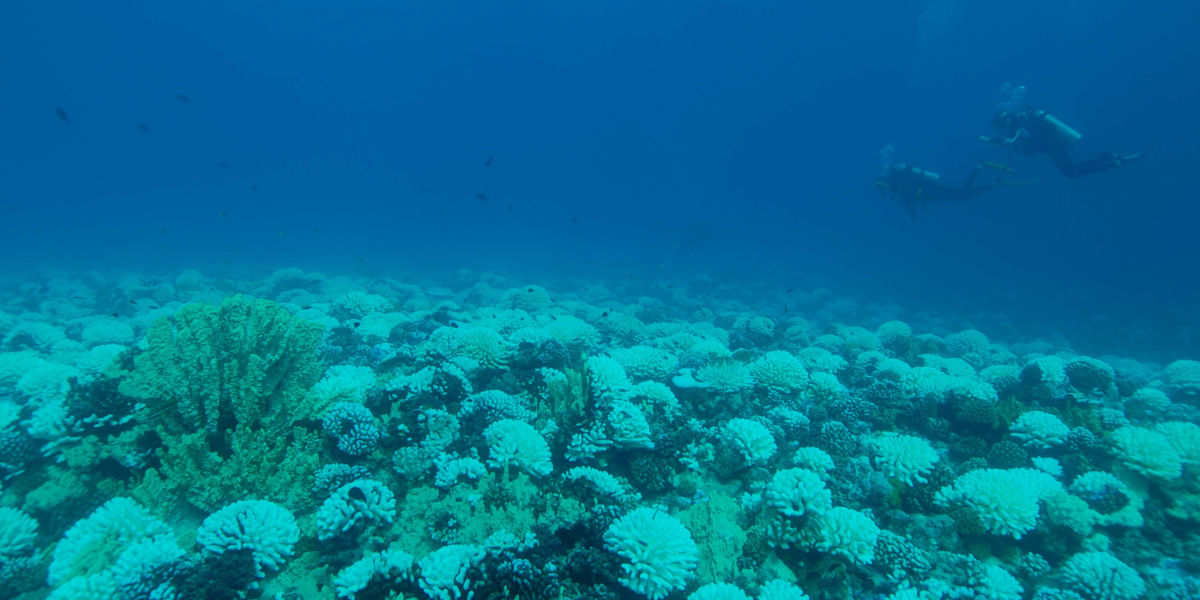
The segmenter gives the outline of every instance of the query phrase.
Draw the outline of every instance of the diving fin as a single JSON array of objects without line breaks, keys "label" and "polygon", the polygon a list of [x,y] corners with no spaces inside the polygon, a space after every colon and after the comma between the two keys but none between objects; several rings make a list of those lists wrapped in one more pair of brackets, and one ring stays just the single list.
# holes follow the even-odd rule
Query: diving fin
[{"label": "diving fin", "polygon": [[1006,173],[1016,174],[1016,171],[1005,165],[1000,164],[987,161],[980,161],[980,163],[983,167],[994,169]]}]

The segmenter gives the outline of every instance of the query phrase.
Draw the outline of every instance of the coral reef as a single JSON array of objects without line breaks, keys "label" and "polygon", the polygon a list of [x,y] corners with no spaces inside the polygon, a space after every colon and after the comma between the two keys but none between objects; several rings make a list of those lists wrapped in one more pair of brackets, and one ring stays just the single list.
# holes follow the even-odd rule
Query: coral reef
[{"label": "coral reef", "polygon": [[705,277],[669,285],[579,278],[530,284],[495,273],[405,274],[383,277],[327,276],[292,268],[271,272],[186,270],[169,276],[68,274],[0,287],[0,577],[7,597],[116,600],[250,598],[306,599],[625,598],[720,600],[1176,599],[1200,596],[1200,363],[1183,356],[1164,366],[1117,355],[1085,356],[1060,337],[1021,336],[1014,326],[987,328],[992,319],[920,312],[837,297],[826,289],[781,295]]}]

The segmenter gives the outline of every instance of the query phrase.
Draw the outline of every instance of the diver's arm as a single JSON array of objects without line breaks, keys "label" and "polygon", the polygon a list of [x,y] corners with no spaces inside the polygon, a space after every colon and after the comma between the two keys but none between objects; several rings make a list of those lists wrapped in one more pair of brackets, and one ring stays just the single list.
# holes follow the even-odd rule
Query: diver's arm
[{"label": "diver's arm", "polygon": [[1026,137],[1030,134],[1025,128],[1019,128],[1017,132],[1010,138],[980,136],[981,141],[986,141],[998,146],[1015,146],[1022,142],[1022,138]]}]

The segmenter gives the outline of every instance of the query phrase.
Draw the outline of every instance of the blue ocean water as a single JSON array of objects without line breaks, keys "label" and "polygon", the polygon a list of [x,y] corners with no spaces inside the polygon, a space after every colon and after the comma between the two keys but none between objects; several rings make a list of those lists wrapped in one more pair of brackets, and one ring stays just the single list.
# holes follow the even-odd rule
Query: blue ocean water
[{"label": "blue ocean water", "polygon": [[[565,313],[601,328],[587,353],[600,355],[670,337],[605,329],[609,311],[657,322],[711,323],[738,364],[753,365],[771,351],[799,355],[823,334],[852,338],[844,327],[876,328],[894,318],[949,344],[882,352],[921,368],[920,353],[961,359],[984,371],[950,336],[977,330],[1013,356],[995,362],[1023,370],[1043,355],[1122,357],[1144,363],[1147,375],[1097,415],[1019,394],[1001,401],[1058,410],[1075,430],[1105,420],[1104,441],[1121,426],[1190,421],[1191,411],[1140,419],[1123,402],[1141,387],[1165,391],[1176,406],[1190,407],[1196,391],[1161,369],[1174,361],[1200,359],[1200,245],[1196,240],[1200,123],[1196,3],[1119,0],[827,2],[444,3],[417,1],[308,2],[88,3],[50,1],[0,5],[0,335],[15,367],[0,378],[24,424],[45,400],[17,383],[32,366],[15,354],[66,365],[62,349],[21,327],[36,322],[82,344],[91,320],[111,314],[131,328],[128,360],[157,346],[146,337],[158,310],[246,295],[278,302],[297,316],[317,305],[329,330],[354,328],[373,311],[469,330],[490,308],[523,309],[546,330]],[[1024,157],[984,143],[1005,84],[1026,87],[1028,104],[1048,110],[1084,135],[1071,151],[1078,160],[1103,152],[1151,152],[1129,167],[1076,179],[1064,178],[1045,156]],[[1006,165],[1030,185],[998,188],[970,201],[922,206],[913,216],[874,186],[887,144],[897,159],[960,182],[981,159]],[[35,546],[46,560],[70,524],[143,479],[143,464],[72,510],[29,504],[58,455],[45,449],[4,489],[3,504],[30,512],[41,526]],[[493,373],[469,379],[476,388],[538,397],[524,375],[504,380]],[[1007,431],[955,431],[954,437],[917,429],[945,455],[960,435],[999,445]],[[397,367],[379,349],[370,366],[380,378],[413,376],[424,363],[413,356]],[[396,325],[388,348],[422,348],[434,331]],[[272,274],[287,267],[320,274],[320,284],[274,287]],[[544,288],[564,312],[514,300],[509,292]],[[1032,596],[1035,580],[1018,569],[1012,546],[992,549]],[[735,494],[761,494],[768,477],[720,472],[718,479],[746,482]],[[714,432],[738,415],[707,408],[693,414]],[[388,310],[352,306],[348,293],[366,293],[390,302]],[[556,466],[578,423],[551,434]],[[675,369],[648,377],[690,398]],[[591,597],[643,597],[611,580]],[[322,366],[369,364],[331,353],[325,333]],[[846,394],[859,398],[871,384],[840,373]],[[328,562],[322,587],[363,551]],[[797,317],[811,323],[812,336],[785,337]],[[853,367],[862,348],[827,347]],[[833,591],[799,577],[810,596],[840,597]],[[1153,564],[1116,553],[1150,581]],[[895,592],[893,588],[852,586],[856,598]],[[764,407],[791,392],[755,388]],[[1076,549],[1044,551],[1058,570]],[[770,336],[747,325],[756,316],[772,320]],[[669,502],[642,487],[646,507]],[[505,338],[512,352],[535,338]],[[1164,556],[1186,546],[1159,540]],[[612,463],[626,477],[634,458]],[[792,408],[822,405],[805,395]],[[50,441],[82,435],[29,434]]]}]

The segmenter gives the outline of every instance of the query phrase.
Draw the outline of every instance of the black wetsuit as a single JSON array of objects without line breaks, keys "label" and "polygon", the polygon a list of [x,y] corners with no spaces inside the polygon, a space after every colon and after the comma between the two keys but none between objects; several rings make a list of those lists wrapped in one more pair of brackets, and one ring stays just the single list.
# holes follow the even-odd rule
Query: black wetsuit
[{"label": "black wetsuit", "polygon": [[1067,145],[1056,133],[1053,126],[1029,110],[1017,115],[1009,121],[1005,132],[1013,142],[1013,147],[1026,156],[1033,157],[1040,153],[1048,155],[1058,170],[1068,178],[1076,178],[1119,168],[1141,158],[1141,154],[1124,157],[1111,153],[1103,153],[1094,158],[1078,162],[1074,162],[1069,153]]},{"label": "black wetsuit", "polygon": [[960,187],[945,186],[928,180],[911,167],[904,170],[892,170],[886,181],[890,194],[899,198],[906,208],[914,217],[917,208],[927,202],[958,202],[970,199],[1001,185],[997,182],[980,186],[973,185],[984,166],[980,163],[968,176]]}]

